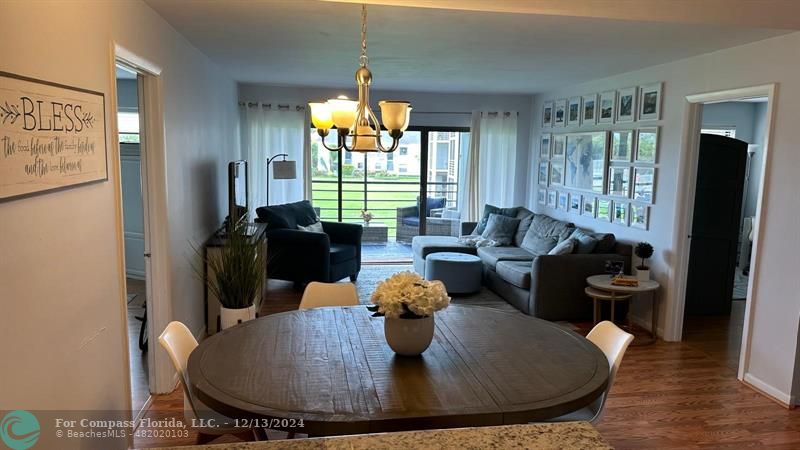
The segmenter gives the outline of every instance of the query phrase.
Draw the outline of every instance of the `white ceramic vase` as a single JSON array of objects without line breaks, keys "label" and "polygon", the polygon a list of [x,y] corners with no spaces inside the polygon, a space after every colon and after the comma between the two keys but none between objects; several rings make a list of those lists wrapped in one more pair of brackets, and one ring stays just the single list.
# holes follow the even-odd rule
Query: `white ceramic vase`
[{"label": "white ceramic vase", "polygon": [[648,269],[641,269],[635,268],[635,273],[637,280],[642,281],[649,281],[650,279],[650,270]]},{"label": "white ceramic vase", "polygon": [[220,328],[223,330],[234,326],[240,323],[248,321],[256,318],[255,304],[250,306],[251,307],[235,309],[230,309],[220,306]]},{"label": "white ceramic vase", "polygon": [[415,319],[391,318],[386,318],[384,327],[385,337],[388,344],[393,351],[399,355],[406,356],[417,356],[424,352],[429,346],[432,341],[434,333],[434,316],[432,315],[427,317]]}]

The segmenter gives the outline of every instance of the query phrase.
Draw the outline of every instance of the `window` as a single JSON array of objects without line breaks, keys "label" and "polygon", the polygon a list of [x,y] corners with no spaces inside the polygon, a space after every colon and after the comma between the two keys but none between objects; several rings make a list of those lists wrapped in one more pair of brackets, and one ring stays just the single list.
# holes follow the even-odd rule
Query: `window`
[{"label": "window", "polygon": [[736,131],[735,127],[723,127],[705,128],[701,129],[701,134],[711,134],[734,138],[736,137]]},{"label": "window", "polygon": [[118,112],[118,120],[119,142],[122,143],[132,143],[137,144],[140,142],[139,131],[139,116],[137,112]]},{"label": "window", "polygon": [[399,146],[398,153],[399,151],[399,155],[404,156],[408,155],[408,147],[406,146]]}]

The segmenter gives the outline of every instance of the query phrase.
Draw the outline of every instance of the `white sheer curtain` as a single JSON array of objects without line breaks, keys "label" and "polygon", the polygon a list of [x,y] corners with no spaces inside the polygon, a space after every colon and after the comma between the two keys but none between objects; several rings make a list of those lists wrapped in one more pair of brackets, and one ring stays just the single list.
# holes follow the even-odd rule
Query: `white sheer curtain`
[{"label": "white sheer curtain", "polygon": [[[248,161],[250,206],[251,211],[268,204],[273,205],[297,201],[306,198],[305,192],[307,159],[305,153],[309,134],[305,111],[292,106],[288,108],[271,108],[267,105],[249,103],[241,106],[242,157]],[[266,197],[267,159],[282,152],[288,154],[287,160],[296,161],[296,170],[297,178],[293,180],[275,180],[270,172],[269,202]]]},{"label": "white sheer curtain", "polygon": [[479,125],[479,135],[476,139],[478,143],[479,153],[478,157],[477,192],[479,208],[488,203],[500,207],[512,207],[514,202],[515,170],[517,155],[517,112],[482,112]]},{"label": "white sheer curtain", "polygon": [[470,143],[465,155],[462,155],[460,167],[459,167],[458,206],[462,220],[467,221],[477,221],[480,213],[479,196],[478,194],[480,190],[478,174],[479,170],[478,164],[480,152],[480,132],[481,112],[477,111],[473,111],[471,119],[470,136]]}]

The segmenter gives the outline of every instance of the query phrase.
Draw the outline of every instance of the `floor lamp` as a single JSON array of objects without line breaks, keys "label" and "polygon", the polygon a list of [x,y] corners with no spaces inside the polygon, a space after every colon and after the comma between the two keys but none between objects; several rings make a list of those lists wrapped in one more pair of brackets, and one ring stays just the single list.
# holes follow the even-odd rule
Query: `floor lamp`
[{"label": "floor lamp", "polygon": [[[287,161],[286,158],[289,154],[282,153],[267,159],[266,190],[266,206],[269,206],[270,197],[269,199],[270,176],[269,173],[270,164],[273,164],[273,176],[275,180],[284,179],[296,179],[296,161]],[[279,157],[283,157],[282,161],[273,161]]]}]

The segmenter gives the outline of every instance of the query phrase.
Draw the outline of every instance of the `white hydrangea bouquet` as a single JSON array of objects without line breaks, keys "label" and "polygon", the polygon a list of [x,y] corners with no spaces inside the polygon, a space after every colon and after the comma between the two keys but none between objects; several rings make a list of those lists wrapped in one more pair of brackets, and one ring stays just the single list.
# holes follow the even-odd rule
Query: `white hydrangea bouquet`
[{"label": "white hydrangea bouquet", "polygon": [[371,298],[373,305],[368,307],[374,316],[384,316],[391,319],[414,319],[432,316],[434,312],[445,308],[451,303],[445,287],[441,281],[427,281],[414,272],[404,271],[395,274],[389,278],[379,283]]}]

